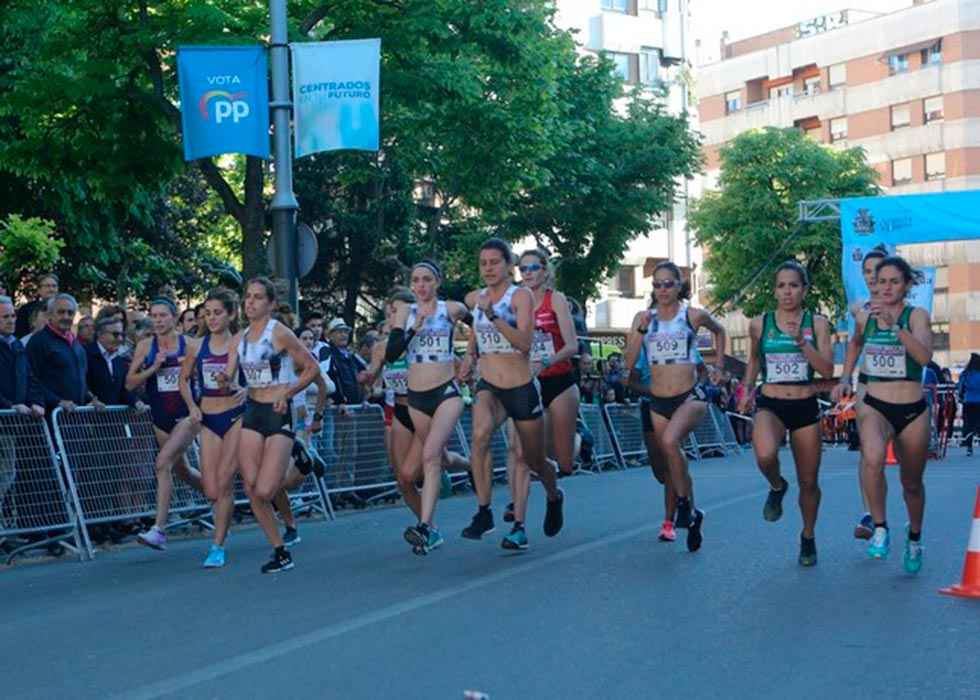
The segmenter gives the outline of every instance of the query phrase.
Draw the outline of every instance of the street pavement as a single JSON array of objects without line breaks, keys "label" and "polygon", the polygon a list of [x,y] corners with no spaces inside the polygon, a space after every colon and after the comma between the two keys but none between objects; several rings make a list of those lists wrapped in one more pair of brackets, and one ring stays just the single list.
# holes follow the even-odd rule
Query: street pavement
[{"label": "street pavement", "polygon": [[257,528],[237,530],[228,541],[229,565],[219,572],[199,569],[208,544],[200,538],[174,542],[165,554],[137,547],[119,547],[86,564],[61,561],[0,569],[0,698],[463,698],[466,690],[482,691],[494,700],[569,698],[980,698],[980,602],[943,597],[936,590],[959,579],[971,520],[980,460],[957,453],[927,470],[926,561],[920,576],[908,576],[900,567],[905,516],[896,469],[889,468],[892,556],[883,562],[869,560],[851,532],[859,507],[855,473],[856,453],[828,448],[821,475],[823,502],[817,534],[819,565],[805,570],[796,563],[800,522],[793,489],[782,521],[768,524],[760,516],[767,487],[747,454],[694,465],[697,501],[706,511],[704,549],[691,555],[682,543],[658,543],[663,493],[646,468],[566,479],[566,529],[553,540],[541,534],[544,496],[537,484],[532,493],[528,552],[514,555],[499,548],[505,491],[495,491],[497,531],[478,543],[459,538],[476,505],[470,495],[440,501],[438,517],[447,545],[426,557],[413,556],[400,534],[411,519],[401,506],[343,514],[334,523],[303,523],[293,571],[264,577],[257,571],[270,552]]}]

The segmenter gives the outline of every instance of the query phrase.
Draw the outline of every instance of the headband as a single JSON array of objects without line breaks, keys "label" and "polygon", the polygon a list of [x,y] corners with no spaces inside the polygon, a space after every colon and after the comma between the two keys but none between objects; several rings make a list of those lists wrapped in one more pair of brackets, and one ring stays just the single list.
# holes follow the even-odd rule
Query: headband
[{"label": "headband", "polygon": [[172,313],[172,315],[177,316],[177,310],[176,306],[172,300],[162,297],[154,299],[151,303],[151,307],[155,305],[163,305],[167,307]]},{"label": "headband", "polygon": [[415,269],[421,267],[430,271],[435,275],[438,280],[442,281],[442,276],[441,272],[436,265],[428,261],[422,261],[415,264],[412,269]]}]

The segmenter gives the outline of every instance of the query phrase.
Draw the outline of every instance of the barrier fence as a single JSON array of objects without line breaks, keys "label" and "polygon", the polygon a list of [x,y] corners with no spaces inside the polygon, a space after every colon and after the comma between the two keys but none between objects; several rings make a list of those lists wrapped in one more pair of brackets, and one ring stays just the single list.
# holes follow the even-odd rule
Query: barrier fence
[{"label": "barrier fence", "polygon": [[[86,406],[72,411],[54,410],[50,429],[44,420],[0,410],[0,539],[31,536],[24,549],[48,542],[62,541],[86,560],[96,553],[88,534],[90,526],[154,517],[156,506],[155,462],[158,450],[150,414],[115,405],[99,411]],[[332,500],[341,503],[345,499],[361,506],[400,496],[387,453],[383,410],[374,404],[330,409],[326,412],[323,431],[313,437],[311,446],[327,465],[322,480],[311,474],[289,494],[295,515],[306,513],[333,517]],[[583,469],[625,468],[647,461],[639,404],[581,405],[580,418],[593,437],[592,460]],[[739,449],[727,417],[713,405],[684,448],[696,457],[709,450],[726,454]],[[210,529],[210,504],[202,494],[175,477],[168,528],[195,522]],[[469,461],[473,411],[466,406],[448,447]],[[506,479],[508,439],[505,425],[495,431],[491,441],[491,458],[495,479]],[[458,460],[450,474],[451,484],[459,485],[470,477]],[[236,477],[235,500],[238,506],[249,505],[240,479]],[[186,453],[189,465],[199,469],[199,451],[194,443]]]}]

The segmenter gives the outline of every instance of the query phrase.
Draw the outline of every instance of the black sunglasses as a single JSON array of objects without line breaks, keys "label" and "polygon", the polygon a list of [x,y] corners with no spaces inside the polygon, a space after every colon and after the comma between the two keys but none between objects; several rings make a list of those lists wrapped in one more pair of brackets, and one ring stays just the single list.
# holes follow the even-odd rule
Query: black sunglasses
[{"label": "black sunglasses", "polygon": [[674,280],[666,280],[659,282],[653,282],[653,289],[671,289],[679,284]]}]

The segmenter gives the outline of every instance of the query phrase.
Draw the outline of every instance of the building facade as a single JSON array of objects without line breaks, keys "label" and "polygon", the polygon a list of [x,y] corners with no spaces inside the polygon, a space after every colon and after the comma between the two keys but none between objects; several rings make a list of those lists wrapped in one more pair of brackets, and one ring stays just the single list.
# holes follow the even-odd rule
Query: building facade
[{"label": "building facade", "polygon": [[[697,78],[701,130],[705,137],[706,187],[717,184],[720,148],[743,131],[769,126],[799,128],[817,140],[837,148],[862,147],[886,194],[937,192],[980,188],[980,3],[975,0],[916,1],[906,9],[878,16],[846,10],[722,46],[720,62],[698,68]],[[915,264],[937,267],[936,292],[933,313],[937,363],[960,367],[980,345],[980,240],[909,246],[900,251]],[[746,320],[736,314],[726,319],[735,355],[748,351]]]},{"label": "building facade", "polygon": [[[618,71],[628,86],[643,85],[652,89],[666,89],[666,102],[670,113],[679,114],[687,110],[691,97],[684,76],[690,74],[689,58],[688,0],[556,0],[556,22],[559,27],[574,31],[581,52],[604,53],[616,63]],[[701,262],[700,254],[687,232],[687,198],[696,196],[697,182],[680,184],[681,195],[675,205],[649,233],[632,242],[617,273],[602,287],[600,297],[588,305],[588,320],[590,329],[624,331],[628,329],[636,312],[646,307],[649,298],[652,269],[658,260],[671,259],[684,268],[694,268]],[[696,128],[696,109],[691,105],[692,128]]]}]

